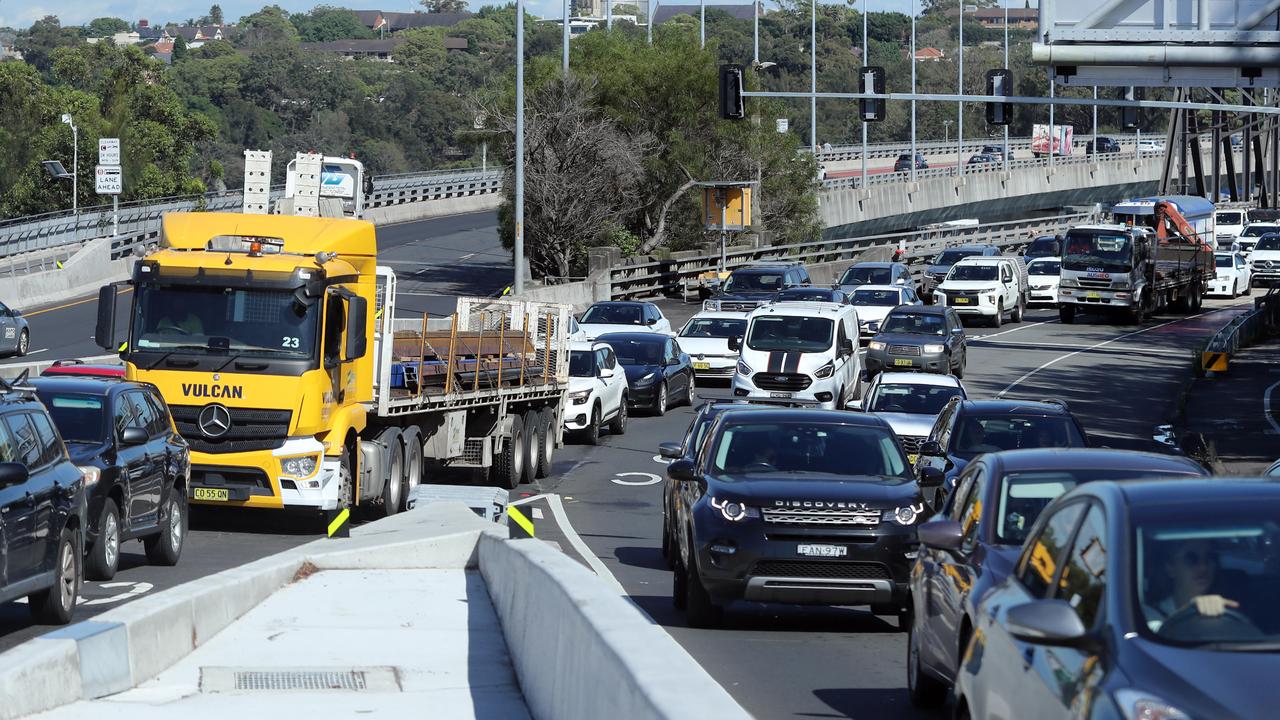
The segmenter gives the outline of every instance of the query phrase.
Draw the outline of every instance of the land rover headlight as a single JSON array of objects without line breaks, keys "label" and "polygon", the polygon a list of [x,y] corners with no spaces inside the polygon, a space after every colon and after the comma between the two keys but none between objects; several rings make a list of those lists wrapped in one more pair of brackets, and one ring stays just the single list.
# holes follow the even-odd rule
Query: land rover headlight
[{"label": "land rover headlight", "polygon": [[732,522],[738,522],[750,518],[759,518],[760,514],[758,509],[749,507],[740,502],[727,500],[721,500],[711,496],[710,501],[712,507],[719,510],[724,518]]},{"label": "land rover headlight", "polygon": [[281,459],[281,473],[287,476],[300,479],[307,478],[314,475],[319,465],[319,460],[317,455],[305,455],[303,456],[288,457]]},{"label": "land rover headlight", "polygon": [[885,520],[892,520],[896,522],[900,525],[906,526],[914,524],[923,511],[924,507],[923,503],[895,508],[893,511],[885,510]]}]

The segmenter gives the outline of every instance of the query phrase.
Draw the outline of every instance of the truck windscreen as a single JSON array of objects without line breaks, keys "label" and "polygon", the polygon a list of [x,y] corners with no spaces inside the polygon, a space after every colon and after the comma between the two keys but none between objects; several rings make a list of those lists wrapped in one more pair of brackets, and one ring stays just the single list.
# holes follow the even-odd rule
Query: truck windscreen
[{"label": "truck windscreen", "polygon": [[1063,253],[1062,268],[1066,270],[1087,271],[1093,269],[1108,272],[1130,272],[1132,265],[1132,240],[1126,235],[1118,233],[1092,232],[1081,232],[1073,230],[1067,234]]},{"label": "truck windscreen", "polygon": [[303,304],[296,300],[293,292],[285,290],[231,289],[207,287],[183,287],[142,284],[137,289],[131,346],[136,351],[206,350],[229,351],[245,356],[305,359],[315,354],[321,303]]}]

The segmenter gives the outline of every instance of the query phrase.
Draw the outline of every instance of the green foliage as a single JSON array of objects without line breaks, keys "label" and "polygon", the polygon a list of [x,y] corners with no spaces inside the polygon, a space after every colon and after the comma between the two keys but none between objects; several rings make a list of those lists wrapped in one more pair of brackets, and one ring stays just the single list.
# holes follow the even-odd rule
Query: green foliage
[{"label": "green foliage", "polygon": [[321,5],[316,7],[306,14],[295,14],[290,16],[289,20],[296,28],[302,42],[327,42],[346,39],[368,39],[376,37],[375,33],[365,26],[354,12],[348,9]]},{"label": "green foliage", "polygon": [[48,73],[51,69],[53,52],[60,47],[74,46],[83,42],[82,29],[73,27],[63,27],[56,16],[46,16],[18,35],[15,46],[24,56],[25,61],[36,68],[42,73]]},{"label": "green foliage", "polygon": [[119,32],[127,32],[131,29],[129,23],[119,18],[109,17],[103,17],[92,20],[86,27],[86,37],[100,38],[109,37]]},{"label": "green foliage", "polygon": [[461,13],[467,11],[467,5],[466,0],[420,0],[420,4],[429,12],[434,13]]},{"label": "green foliage", "polygon": [[264,8],[258,12],[241,18],[238,27],[238,34],[235,43],[238,47],[253,48],[298,42],[298,31],[289,19],[289,14],[276,4]]}]

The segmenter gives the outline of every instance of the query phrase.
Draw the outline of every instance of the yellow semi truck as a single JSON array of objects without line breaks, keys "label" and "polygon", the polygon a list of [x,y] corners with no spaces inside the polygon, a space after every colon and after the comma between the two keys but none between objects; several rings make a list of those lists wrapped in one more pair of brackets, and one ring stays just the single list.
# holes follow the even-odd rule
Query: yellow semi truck
[{"label": "yellow semi truck", "polygon": [[[562,405],[568,382],[569,306],[500,299],[460,298],[452,318],[396,318],[396,274],[378,264],[374,225],[357,219],[233,213],[175,213],[165,216],[159,245],[136,262],[131,280],[100,289],[96,342],[121,355],[128,378],[153,382],[167,400],[179,431],[191,444],[193,468],[188,492],[192,502],[227,506],[327,510],[363,506],[385,515],[403,509],[410,490],[436,467],[486,468],[493,483],[508,487],[547,473],[553,451],[561,443]],[[132,301],[127,329],[115,327],[116,302]]]}]

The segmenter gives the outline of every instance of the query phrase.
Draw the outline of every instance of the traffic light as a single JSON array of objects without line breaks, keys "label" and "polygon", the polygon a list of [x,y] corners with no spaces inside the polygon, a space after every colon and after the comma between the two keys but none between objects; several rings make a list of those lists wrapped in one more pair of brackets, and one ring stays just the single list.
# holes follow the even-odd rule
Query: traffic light
[{"label": "traffic light", "polygon": [[743,95],[743,66],[729,64],[720,66],[719,82],[720,100],[720,112],[722,119],[731,120],[741,120],[745,118],[745,111]]},{"label": "traffic light", "polygon": [[[1011,96],[1013,87],[1011,72],[1007,69],[993,69],[986,73],[986,95],[1007,97]],[[1012,120],[1012,104],[1005,102],[986,102],[986,115],[987,123],[991,125],[1004,126],[1010,125]]]},{"label": "traffic light", "polygon": [[[1122,107],[1122,127],[1127,130],[1133,130],[1139,127],[1138,113],[1139,107]],[[1124,99],[1130,101],[1143,100],[1143,93],[1141,88],[1137,88],[1130,86],[1125,90]]]},{"label": "traffic light", "polygon": [[[860,72],[859,93],[885,94],[885,71],[883,67],[875,66],[864,66]],[[863,122],[873,122],[882,121],[885,115],[886,101],[882,98],[865,98],[859,100],[861,118]]]}]

